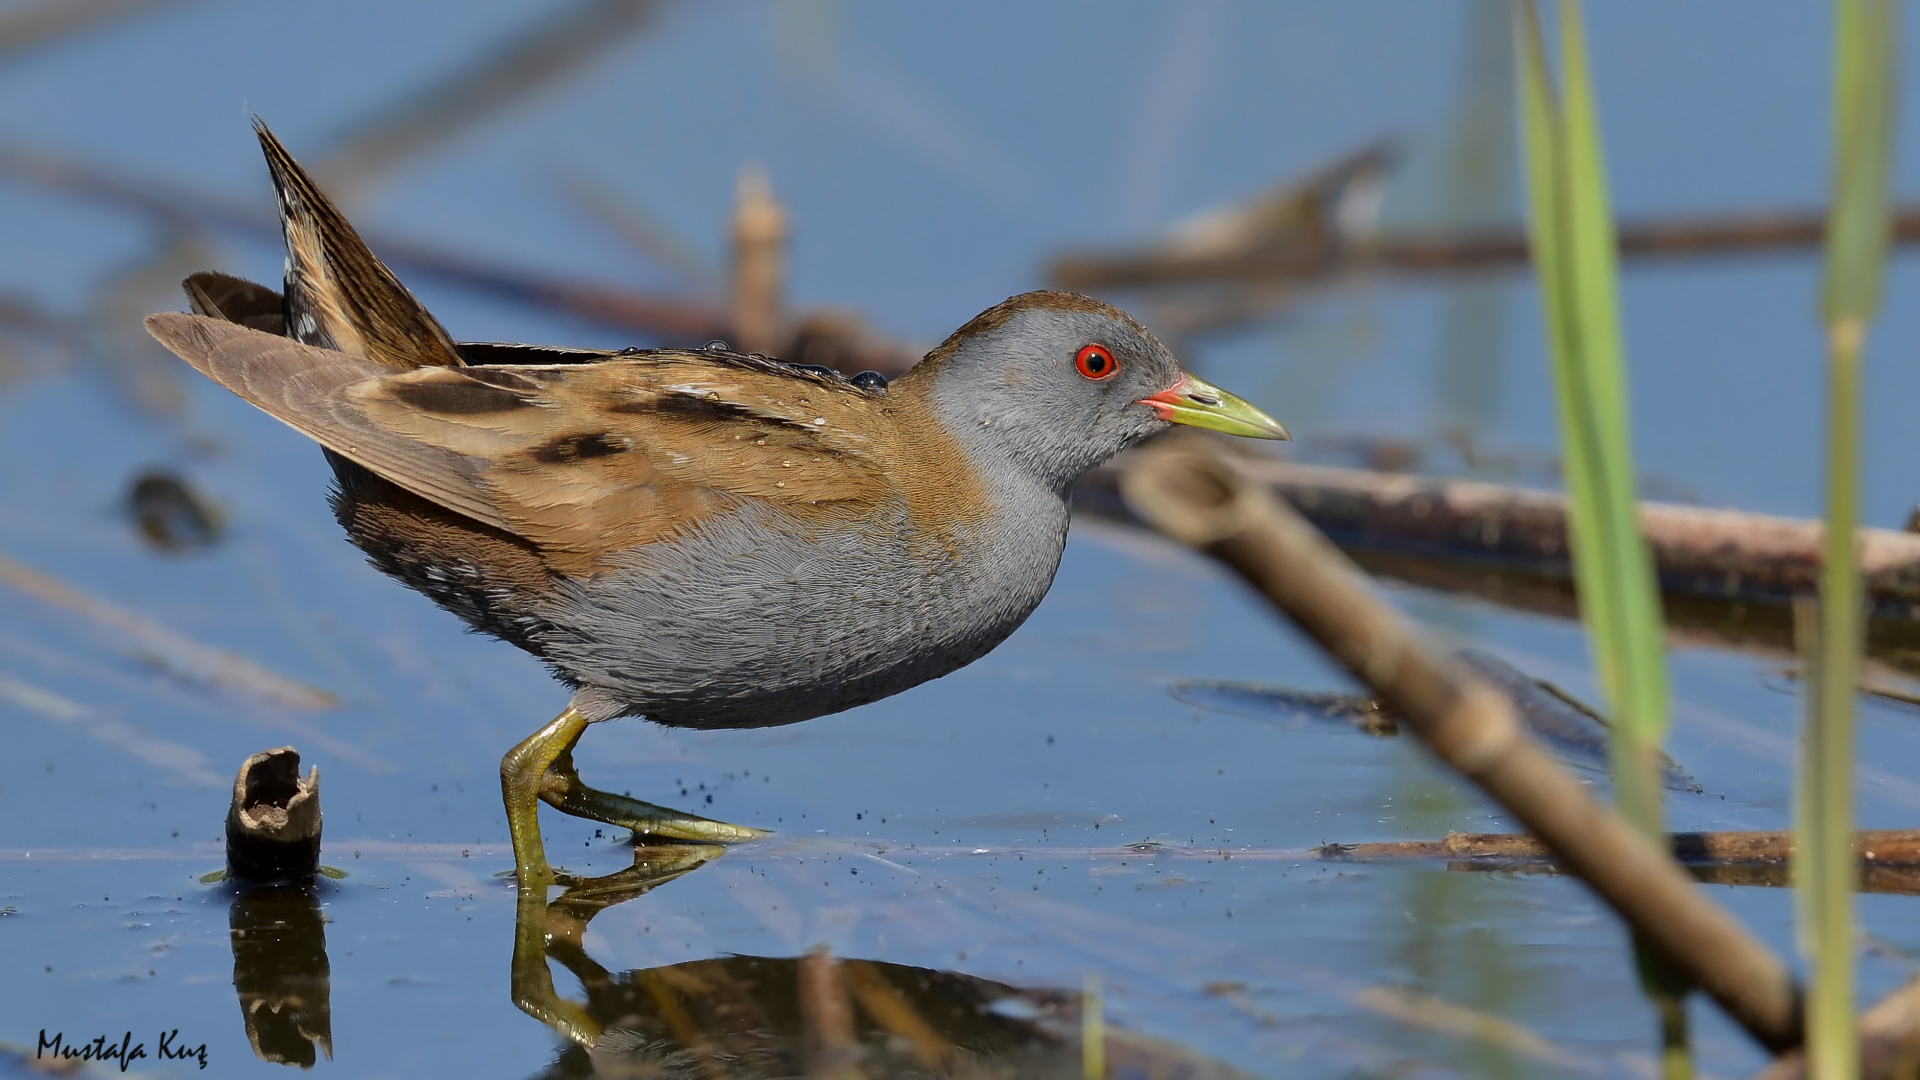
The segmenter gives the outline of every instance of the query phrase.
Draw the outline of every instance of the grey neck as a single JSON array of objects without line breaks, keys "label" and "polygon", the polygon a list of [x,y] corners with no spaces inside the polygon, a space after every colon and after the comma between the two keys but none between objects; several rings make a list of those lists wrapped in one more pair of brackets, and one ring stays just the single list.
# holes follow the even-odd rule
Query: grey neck
[{"label": "grey neck", "polygon": [[[1073,373],[1072,358],[1080,342],[1121,341],[1137,331],[1100,312],[1031,310],[1015,313],[1001,325],[983,330],[954,349],[935,368],[908,377],[926,377],[931,385],[916,389],[928,395],[937,418],[988,476],[1016,475],[1063,502],[1080,476],[1164,425],[1145,407],[1124,408],[1136,387],[1127,377],[1099,386]],[[1158,343],[1148,338],[1133,343],[1136,356],[1165,351]],[[1158,383],[1148,359],[1133,376]],[[1177,365],[1166,357],[1167,383],[1177,374]]]},{"label": "grey neck", "polygon": [[934,412],[998,495],[1020,492],[1042,493],[1063,502],[1079,477],[1089,468],[1049,453],[1050,445],[1030,416],[1022,415],[1019,409],[1005,407],[991,395],[945,393],[936,385],[934,395]]},{"label": "grey neck", "polygon": [[1119,448],[1106,446],[1087,422],[1091,418],[1074,414],[1072,410],[1048,408],[1032,400],[1027,390],[1019,385],[979,379],[975,373],[958,369],[968,360],[957,355],[947,369],[937,373],[929,390],[934,413],[979,470],[992,481],[1049,493],[1064,504],[1078,478],[1110,457]]}]

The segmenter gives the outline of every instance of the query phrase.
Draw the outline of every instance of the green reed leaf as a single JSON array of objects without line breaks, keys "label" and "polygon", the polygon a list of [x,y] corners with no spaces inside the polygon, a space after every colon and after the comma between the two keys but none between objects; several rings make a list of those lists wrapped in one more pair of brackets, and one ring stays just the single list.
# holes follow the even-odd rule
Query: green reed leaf
[{"label": "green reed leaf", "polygon": [[[1617,253],[1597,110],[1578,0],[1561,0],[1558,10],[1564,95],[1556,102],[1539,17],[1531,0],[1516,4],[1523,126],[1526,133],[1531,245],[1548,329],[1569,496],[1569,528],[1581,614],[1587,625],[1596,668],[1614,720],[1611,743],[1616,790],[1622,813],[1650,838],[1663,832],[1659,747],[1668,725],[1668,685],[1664,657],[1664,624],[1651,556],[1638,522],[1624,352],[1620,324]],[[1686,987],[1659,956],[1637,948],[1643,986],[1661,1016],[1663,1074],[1671,1080],[1692,1076],[1683,1002]]]},{"label": "green reed leaf", "polygon": [[1892,0],[1838,0],[1835,9],[1833,132],[1833,200],[1828,219],[1822,303],[1829,346],[1826,467],[1826,518],[1817,623],[1806,651],[1815,660],[1807,684],[1806,729],[1797,780],[1795,878],[1800,900],[1800,938],[1813,970],[1807,1008],[1807,1067],[1813,1080],[1851,1080],[1859,1074],[1859,1052],[1854,1006],[1854,699],[1864,635],[1864,602],[1857,551],[1860,396],[1867,325],[1878,307],[1891,231],[1890,183],[1898,11]]}]

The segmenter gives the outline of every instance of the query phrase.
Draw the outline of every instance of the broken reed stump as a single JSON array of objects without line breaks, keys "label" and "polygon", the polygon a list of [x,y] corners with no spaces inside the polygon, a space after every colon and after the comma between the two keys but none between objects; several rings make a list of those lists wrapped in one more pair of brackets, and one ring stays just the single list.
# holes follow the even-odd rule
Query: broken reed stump
[{"label": "broken reed stump", "polygon": [[[1341,548],[1401,556],[1478,562],[1528,574],[1571,581],[1572,569],[1564,494],[1474,481],[1447,480],[1403,474],[1300,464],[1271,458],[1236,456],[1222,459],[1240,476],[1282,498]],[[1788,605],[1795,596],[1812,594],[1817,588],[1822,531],[1821,522],[1644,501],[1639,515],[1655,559],[1661,591],[1722,600]],[[1884,618],[1920,619],[1920,533],[1862,528],[1860,544],[1865,590],[1873,613]],[[1091,474],[1075,492],[1075,502],[1097,512],[1126,513],[1119,489],[1124,462]]]},{"label": "broken reed stump", "polygon": [[1522,731],[1508,698],[1426,645],[1399,613],[1376,596],[1362,574],[1323,536],[1267,490],[1215,456],[1159,446],[1135,455],[1122,478],[1122,492],[1139,516],[1171,537],[1205,552],[1234,569],[1362,681],[1445,761],[1503,806],[1619,914],[1642,941],[1659,950],[1763,1045],[1779,1054],[1803,1039],[1800,993],[1783,963],[1724,910],[1704,896],[1679,866],[1591,794]]},{"label": "broken reed stump", "polygon": [[282,884],[308,881],[318,872],[322,825],[317,765],[304,780],[299,774],[300,754],[291,746],[264,751],[247,758],[237,775],[226,823],[227,870],[229,879],[254,884]]},{"label": "broken reed stump", "polygon": [[741,171],[738,181],[731,233],[733,257],[731,311],[732,346],[744,353],[775,354],[787,340],[784,306],[786,291],[786,243],[789,231],[788,216],[783,206],[775,199],[766,170],[750,164]]}]

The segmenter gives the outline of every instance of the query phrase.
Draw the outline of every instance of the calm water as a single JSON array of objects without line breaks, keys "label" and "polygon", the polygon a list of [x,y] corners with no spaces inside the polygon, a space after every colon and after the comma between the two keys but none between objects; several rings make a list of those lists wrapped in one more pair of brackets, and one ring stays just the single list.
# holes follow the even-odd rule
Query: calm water
[{"label": "calm water", "polygon": [[[932,972],[990,1001],[1102,979],[1109,1020],[1189,1055],[1261,1075],[1637,1073],[1652,1029],[1614,920],[1568,880],[1308,862],[1311,846],[1509,827],[1411,745],[1292,715],[1261,718],[1197,710],[1167,692],[1180,679],[1240,679],[1318,691],[1349,689],[1342,675],[1217,568],[1150,536],[1089,520],[1077,525],[1053,593],[1016,637],[973,667],[893,699],[788,729],[669,733],[632,720],[590,730],[578,759],[589,781],[778,833],[596,915],[575,942],[592,964],[554,963],[562,996],[608,992],[596,972],[716,972],[729,955],[792,959],[812,948]],[[496,772],[500,755],[565,703],[541,667],[377,575],[341,537],[323,503],[328,470],[311,444],[154,351],[127,346],[138,314],[183,306],[170,283],[192,268],[278,278],[278,247],[240,234],[179,238],[132,213],[0,179],[0,290],[88,327],[65,341],[0,334],[0,554],[141,618],[339,697],[317,712],[195,678],[142,637],[0,583],[0,1040],[30,1058],[40,1033],[205,1046],[209,1074],[271,1073],[247,1041],[231,926],[253,916],[211,872],[234,769],[251,752],[291,742],[322,771],[327,863],[348,872],[316,893],[324,943],[332,1056],[316,1068],[351,1076],[579,1074],[590,1063],[509,997],[516,909]],[[1511,184],[1464,184],[1449,155],[1476,108],[1500,108],[1500,71],[1469,63],[1488,11],[1478,3],[1003,5],[955,12],[828,3],[671,5],[563,79],[366,178],[348,208],[368,230],[549,273],[661,289],[686,288],[561,198],[562,178],[583,176],[664,223],[717,264],[737,170],[761,161],[793,213],[795,302],[858,307],[900,337],[929,345],[987,304],[1040,283],[1044,258],[1062,245],[1120,243],[1390,134],[1403,149],[1388,226],[1512,217]],[[551,15],[539,4],[184,3],[0,59],[0,147],[53,151],[125,174],[265,209],[266,183],[242,110],[254,108],[308,161]],[[1469,284],[1360,282],[1263,326],[1190,344],[1192,364],[1308,436],[1432,437],[1464,428],[1489,452],[1550,462],[1555,438],[1536,306],[1522,281],[1498,276]],[[1821,5],[1610,5],[1592,12],[1598,75],[1621,213],[1643,215],[1813,205],[1824,191],[1827,28]],[[1802,516],[1818,507],[1816,262],[1787,257],[1633,270],[1625,294],[1642,467],[1668,496]],[[1672,797],[1680,828],[1784,828],[1796,704],[1773,656],[1676,647],[1674,757],[1705,789]],[[1917,497],[1920,320],[1912,263],[1898,262],[1872,352],[1867,512],[1874,524],[1898,526]],[[1584,639],[1575,625],[1399,588],[1393,599],[1444,639],[1477,645],[1591,698]],[[185,475],[224,509],[225,538],[198,554],[160,554],[141,541],[121,506],[135,474],[158,465]],[[1920,714],[1863,705],[1863,825],[1920,823]],[[416,290],[458,337],[626,345],[622,334],[422,282]],[[1910,974],[1920,947],[1908,899],[1867,896],[1863,991],[1875,996]],[[544,815],[553,859],[582,874],[612,874],[633,861],[619,831]],[[1380,988],[1410,991],[1529,1028],[1546,1044],[1469,1038]],[[1791,897],[1776,889],[1712,890],[1781,952],[1791,952]],[[1760,1061],[1739,1030],[1697,1006],[1702,1067],[1737,1076]],[[791,967],[734,961],[728,977],[779,983]],[[134,1071],[183,1076],[199,1064],[147,1060]],[[1902,144],[1920,146],[1920,108],[1905,108]],[[1901,190],[1920,191],[1920,167],[1905,153]]]}]

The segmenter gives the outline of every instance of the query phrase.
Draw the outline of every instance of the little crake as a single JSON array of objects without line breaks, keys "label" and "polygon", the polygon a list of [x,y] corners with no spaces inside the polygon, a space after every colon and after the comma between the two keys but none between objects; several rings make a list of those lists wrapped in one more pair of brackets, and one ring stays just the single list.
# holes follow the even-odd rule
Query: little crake
[{"label": "little crake", "polygon": [[288,256],[283,294],[215,273],[185,283],[195,313],[151,316],[149,331],[197,369],[324,446],[338,478],[334,513],[374,564],[480,629],[537,655],[575,692],[565,712],[505,756],[502,785],[522,882],[547,877],[535,802],[660,838],[727,842],[761,834],[588,788],[577,777],[570,751],[588,724],[625,715],[696,728],[787,724],[881,699],[969,664],[1008,637],[1047,593],[1065,545],[1071,485],[1090,468],[1174,423],[1263,438],[1287,436],[1259,409],[1186,373],[1152,335],[1117,308],[1079,295],[1034,291],[978,315],[891,385],[871,374],[853,379],[716,349],[600,351],[456,342],[379,261],[264,126],[258,128],[279,200]]}]

